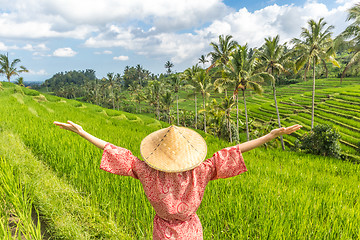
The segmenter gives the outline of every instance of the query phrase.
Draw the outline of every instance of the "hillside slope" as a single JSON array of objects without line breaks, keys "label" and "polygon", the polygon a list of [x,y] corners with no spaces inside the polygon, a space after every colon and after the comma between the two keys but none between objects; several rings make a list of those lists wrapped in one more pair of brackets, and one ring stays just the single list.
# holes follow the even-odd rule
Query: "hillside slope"
[{"label": "hillside slope", "polygon": [[[204,230],[204,239],[299,239],[303,238],[316,239],[356,239],[360,237],[358,229],[360,222],[360,208],[358,200],[360,196],[360,165],[329,158],[275,150],[258,149],[243,154],[249,172],[233,178],[213,181],[208,185],[202,204],[198,211]],[[47,95],[42,95],[35,91],[18,87],[11,84],[4,84],[5,90],[0,92],[0,131],[5,133],[9,131],[15,133],[33,154],[54,172],[60,178],[89,200],[90,207],[100,209],[101,215],[113,221],[133,239],[151,239],[154,211],[145,196],[140,183],[136,180],[129,177],[121,177],[98,170],[102,152],[78,136],[55,127],[51,122],[71,120],[82,125],[89,132],[107,141],[131,150],[136,156],[140,156],[139,145],[142,139],[151,132],[167,125],[148,117],[104,109],[100,107]],[[230,144],[202,133],[208,145],[208,157],[222,148]],[[4,158],[11,163],[13,158]]]}]

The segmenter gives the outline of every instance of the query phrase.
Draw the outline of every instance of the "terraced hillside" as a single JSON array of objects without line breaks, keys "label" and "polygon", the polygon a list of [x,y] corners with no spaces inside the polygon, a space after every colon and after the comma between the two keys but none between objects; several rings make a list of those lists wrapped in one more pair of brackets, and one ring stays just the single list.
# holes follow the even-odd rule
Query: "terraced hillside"
[{"label": "terraced hillside", "polygon": [[[360,79],[349,79],[345,80],[341,86],[338,79],[321,79],[316,81],[315,110],[315,124],[329,124],[334,126],[341,134],[341,147],[344,154],[360,160],[358,145],[360,141]],[[299,123],[305,126],[293,136],[285,136],[285,140],[287,145],[291,146],[297,137],[310,130],[311,122],[312,81],[302,82],[277,89],[277,98],[282,125],[287,126],[291,124]],[[249,96],[247,100],[249,104],[249,116],[256,121],[263,123],[268,123],[272,120],[276,120],[276,112],[272,92],[268,88],[262,96],[256,95]],[[243,121],[245,116],[242,116]]]}]

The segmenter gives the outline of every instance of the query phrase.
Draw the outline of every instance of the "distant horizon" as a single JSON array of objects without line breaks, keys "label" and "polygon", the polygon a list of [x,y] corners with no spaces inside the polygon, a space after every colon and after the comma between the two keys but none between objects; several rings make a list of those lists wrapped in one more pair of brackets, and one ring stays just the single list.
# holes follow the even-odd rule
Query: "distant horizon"
[{"label": "distant horizon", "polygon": [[242,45],[246,43],[251,47],[261,47],[265,37],[273,37],[279,34],[281,43],[299,36],[302,27],[306,27],[307,21],[324,17],[326,22],[335,27],[333,36],[337,36],[350,22],[346,22],[347,10],[359,0],[295,0],[291,1],[279,0],[258,1],[214,0],[185,1],[169,2],[164,0],[148,1],[135,0],[130,2],[115,2],[108,0],[90,4],[83,0],[73,2],[69,1],[49,0],[45,4],[39,0],[30,2],[23,0],[2,3],[0,10],[0,53],[9,53],[10,61],[16,58],[21,60],[19,65],[24,65],[30,72],[21,74],[26,82],[42,82],[59,72],[90,69],[95,70],[98,78],[104,77],[108,72],[123,73],[125,66],[134,66],[138,64],[155,74],[165,73],[164,63],[170,60],[174,65],[173,72],[181,72],[197,63],[200,56],[209,53],[212,49],[210,45],[211,41],[217,42],[219,34],[230,35]]}]

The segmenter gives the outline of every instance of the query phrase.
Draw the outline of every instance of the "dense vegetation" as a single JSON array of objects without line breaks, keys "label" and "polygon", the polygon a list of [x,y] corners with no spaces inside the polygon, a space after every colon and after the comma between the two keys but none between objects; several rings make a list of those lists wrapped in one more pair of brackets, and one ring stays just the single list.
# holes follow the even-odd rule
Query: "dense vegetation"
[{"label": "dense vegetation", "polygon": [[[98,238],[117,239],[151,239],[153,210],[146,198],[139,182],[129,177],[121,177],[98,170],[101,151],[77,136],[59,129],[52,125],[53,120],[65,121],[71,119],[82,125],[87,130],[97,136],[113,143],[130,149],[135,155],[139,156],[139,145],[142,138],[154,130],[167,126],[167,124],[148,117],[102,108],[98,106],[65,99],[4,83],[4,90],[0,92],[0,99],[2,103],[0,107],[0,155],[4,165],[9,167],[0,169],[10,179],[14,176],[8,171],[16,172],[15,178],[20,180],[27,192],[26,196],[31,205],[39,214],[46,233],[54,239],[84,239]],[[310,238],[315,239],[359,239],[360,214],[358,200],[360,196],[359,185],[359,165],[330,158],[277,150],[256,149],[243,155],[249,172],[233,178],[211,182],[208,187],[198,213],[203,225],[205,239],[251,239],[255,238],[286,239]],[[10,209],[14,218],[26,208],[21,205],[13,205],[7,195],[1,195],[11,208],[8,210],[0,209],[0,229],[6,229]],[[208,143],[208,157],[218,150],[231,144],[200,132]],[[38,229],[30,224],[29,231]]]}]

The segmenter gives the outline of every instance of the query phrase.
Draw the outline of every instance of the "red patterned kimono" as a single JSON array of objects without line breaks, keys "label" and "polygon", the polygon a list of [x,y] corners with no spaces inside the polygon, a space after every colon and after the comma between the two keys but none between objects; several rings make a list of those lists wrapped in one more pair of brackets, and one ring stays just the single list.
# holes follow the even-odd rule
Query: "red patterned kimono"
[{"label": "red patterned kimono", "polygon": [[116,174],[126,176],[130,176],[140,180],[146,195],[152,206],[154,207],[156,214],[154,218],[153,239],[182,239],[186,240],[195,239],[203,239],[202,226],[196,212],[202,200],[205,188],[209,181],[221,178],[226,178],[235,176],[247,171],[241,152],[237,146],[226,148],[219,151],[210,158],[201,163],[198,167],[188,171],[177,173],[169,173],[156,170],[152,168],[132,154],[129,150],[107,143],[104,150],[101,162],[100,169]]}]

